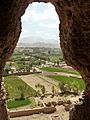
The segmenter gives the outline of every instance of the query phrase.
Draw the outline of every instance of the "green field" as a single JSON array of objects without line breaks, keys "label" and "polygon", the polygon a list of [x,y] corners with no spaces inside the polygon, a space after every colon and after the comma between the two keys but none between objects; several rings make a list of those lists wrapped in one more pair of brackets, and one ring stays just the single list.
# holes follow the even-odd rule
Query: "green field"
[{"label": "green field", "polygon": [[30,96],[35,96],[36,95],[36,91],[25,83],[25,82],[20,79],[19,77],[15,76],[9,76],[4,78],[4,82],[6,87],[6,89],[9,95],[8,97],[11,99],[16,98],[20,98],[21,94],[22,91],[25,97]]},{"label": "green field", "polygon": [[44,67],[39,69],[50,72],[63,72],[65,73],[78,75],[80,74],[76,71],[69,71],[63,68],[58,68],[52,67],[54,68],[48,67]]},{"label": "green field", "polygon": [[8,109],[17,108],[22,106],[31,105],[32,103],[32,101],[28,99],[24,100],[11,100],[7,101],[7,105]]},{"label": "green field", "polygon": [[65,84],[68,84],[70,88],[71,86],[72,88],[75,87],[77,87],[81,92],[84,88],[84,84],[83,80],[76,78],[71,78],[63,76],[50,76],[50,78],[51,78]]}]

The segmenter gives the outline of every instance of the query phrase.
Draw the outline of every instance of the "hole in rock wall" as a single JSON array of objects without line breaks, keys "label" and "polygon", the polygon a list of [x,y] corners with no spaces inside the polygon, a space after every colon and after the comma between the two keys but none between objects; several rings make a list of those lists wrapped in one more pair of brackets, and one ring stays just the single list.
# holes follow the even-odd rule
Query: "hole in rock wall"
[{"label": "hole in rock wall", "polygon": [[[23,42],[31,43],[40,42],[52,43],[53,45],[53,43],[58,44],[58,46],[54,46],[57,47],[59,47],[59,20],[58,16],[55,10],[55,7],[50,3],[36,3],[38,2],[30,4],[28,8],[27,8],[25,13],[22,17],[22,32],[20,37],[20,41]],[[27,38],[24,40],[26,40],[25,42],[22,38]]]},{"label": "hole in rock wall", "polygon": [[[70,67],[66,65],[63,59],[62,54],[60,47],[59,34],[59,19],[54,6],[50,3],[37,3],[37,2],[29,5],[29,6],[26,10],[25,14],[21,17],[22,23],[22,30],[19,41],[15,50],[12,56],[6,64],[4,71],[6,75],[13,75],[13,76],[5,79],[9,80],[8,79],[12,81],[12,79],[17,82],[19,80],[18,84],[14,84],[12,88],[8,86],[10,83],[12,87],[13,82],[11,82],[6,85],[8,92],[13,91],[13,97],[9,92],[9,98],[19,98],[24,99],[24,97],[28,96],[41,96],[41,100],[42,99],[48,99],[52,101],[59,102],[59,99],[64,99],[59,94],[64,95],[64,92],[66,96],[73,94],[74,95],[78,95],[82,92],[84,84],[83,81],[80,81],[81,77],[80,79],[79,73],[74,70]],[[34,105],[44,105],[40,102],[40,98],[36,98],[38,102]],[[27,83],[22,83],[22,81],[26,82]],[[37,73],[39,75],[37,75],[33,73]],[[15,91],[19,94],[14,93]],[[17,76],[14,77],[14,75],[17,75]],[[46,94],[46,98],[45,97]]]},{"label": "hole in rock wall", "polygon": [[[13,59],[13,63],[9,63],[12,64],[11,66],[18,63],[17,68],[18,70],[19,66],[21,69],[26,69],[25,66],[26,63],[24,61],[26,60],[28,64],[32,67],[37,65],[38,64],[46,63],[47,62],[49,64],[48,62],[50,62],[55,65],[59,64],[59,62],[63,60],[61,51],[60,47],[59,34],[59,19],[57,14],[55,10],[55,7],[50,3],[39,3],[35,2],[35,3],[30,4],[28,8],[26,9],[25,13],[22,17],[21,19],[22,23],[22,30],[19,41],[15,50],[11,58],[10,57],[11,62]],[[31,61],[31,57],[32,55],[33,59]],[[7,64],[9,64],[8,61]],[[25,71],[27,70],[23,70]],[[28,62],[29,60],[29,63]],[[22,64],[24,65],[21,65]]]}]

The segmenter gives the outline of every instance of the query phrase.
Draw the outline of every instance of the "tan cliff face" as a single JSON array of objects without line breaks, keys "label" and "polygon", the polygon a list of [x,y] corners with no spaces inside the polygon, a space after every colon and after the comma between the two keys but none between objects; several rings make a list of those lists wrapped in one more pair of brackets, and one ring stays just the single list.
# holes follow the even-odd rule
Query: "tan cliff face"
[{"label": "tan cliff face", "polygon": [[[67,64],[72,66],[74,68],[80,72],[86,84],[85,97],[90,100],[90,56],[90,0],[8,0],[4,1],[1,1],[0,6],[0,71],[2,70],[5,64],[5,63],[12,54],[14,49],[15,48],[19,38],[21,31],[21,17],[25,12],[25,11],[29,4],[30,4],[33,2],[46,2],[44,3],[51,2],[55,7],[55,8],[60,20],[59,31],[60,29],[60,37],[61,41],[60,42],[63,53],[64,58]],[[83,120],[83,118],[81,119],[76,119],[78,120]],[[77,120],[72,118],[70,119]],[[0,75],[2,73],[1,71]]]}]

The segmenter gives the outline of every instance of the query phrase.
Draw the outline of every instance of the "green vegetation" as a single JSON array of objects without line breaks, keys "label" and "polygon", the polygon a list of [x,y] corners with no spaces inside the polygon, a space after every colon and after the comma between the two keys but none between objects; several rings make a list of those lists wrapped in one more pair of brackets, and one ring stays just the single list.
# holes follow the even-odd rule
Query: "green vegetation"
[{"label": "green vegetation", "polygon": [[60,62],[64,61],[63,58],[63,56],[59,55],[50,55],[49,58],[51,62],[56,63],[59,61]]},{"label": "green vegetation", "polygon": [[36,91],[25,83],[25,82],[20,79],[19,77],[15,76],[7,76],[9,77],[5,77],[4,83],[5,82],[6,89],[9,95],[8,97],[11,99],[16,98],[21,98],[23,95],[24,97],[31,96],[36,96]]},{"label": "green vegetation", "polygon": [[29,105],[33,104],[32,103],[32,101],[28,99],[24,100],[10,100],[7,102],[7,106],[9,110],[10,109],[19,107]]},{"label": "green vegetation", "polygon": [[[83,80],[76,78],[71,78],[63,76],[50,76],[50,78],[51,78],[58,81],[62,84],[62,88],[64,85],[67,85],[70,89],[78,88],[76,89],[80,90],[80,93],[84,88],[84,84]],[[72,88],[70,88],[70,87],[71,87]]]},{"label": "green vegetation", "polygon": [[42,95],[44,95],[46,91],[45,86],[40,84],[36,84],[35,86],[37,90],[37,97],[39,94],[40,96],[42,92]]},{"label": "green vegetation", "polygon": [[35,105],[35,101],[32,99],[24,99],[27,97],[32,96],[36,96],[36,91],[25,83],[25,82],[20,79],[19,77],[15,76],[9,76],[4,78],[6,79],[4,80],[7,92],[8,92],[8,98],[9,98],[11,99],[7,101],[7,105],[8,109],[16,108],[19,107],[23,106],[30,105],[30,107],[36,106]]},{"label": "green vegetation", "polygon": [[27,48],[23,47],[17,47],[14,52],[12,56],[10,57],[8,62],[6,64],[4,69],[5,73],[10,73],[10,72],[12,73],[16,71],[11,71],[13,69],[11,69],[12,67],[16,68],[17,73],[18,72],[26,71],[30,71],[31,68],[35,66],[40,66],[42,64],[46,64],[46,61],[50,62],[54,62],[52,63],[59,65],[59,63],[63,61],[62,53],[60,49],[58,48],[52,48],[54,49],[50,48],[41,48],[25,47]]},{"label": "green vegetation", "polygon": [[70,74],[74,74],[79,75],[79,73],[74,71],[69,71],[63,68],[58,68],[52,67],[54,68],[50,67],[44,67],[39,69],[50,72],[62,72]]}]

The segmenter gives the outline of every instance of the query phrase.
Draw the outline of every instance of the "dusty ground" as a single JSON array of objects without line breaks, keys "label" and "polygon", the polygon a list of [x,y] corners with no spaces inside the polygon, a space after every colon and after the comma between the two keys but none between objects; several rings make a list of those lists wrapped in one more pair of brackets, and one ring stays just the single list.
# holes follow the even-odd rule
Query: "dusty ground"
[{"label": "dusty ground", "polygon": [[[56,107],[57,111],[52,114],[41,114],[43,113],[39,114],[36,114],[24,117],[12,118],[9,120],[52,120],[49,118],[53,117],[56,119],[54,120],[68,120],[69,118],[69,112],[67,112],[65,111],[63,106],[60,106]],[[54,117],[55,115],[57,117]],[[57,118],[58,118],[59,119],[57,119]]]},{"label": "dusty ground", "polygon": [[[60,105],[62,106],[56,106],[56,110],[57,109],[53,114],[45,114],[39,113],[41,114],[36,114],[28,116],[20,117],[16,118],[12,118],[9,120],[69,120],[69,112],[65,111],[65,110],[64,106]],[[49,98],[44,98],[44,100],[42,100],[41,101],[41,102],[52,101],[58,101],[58,99],[68,99],[72,101],[73,102],[77,100],[79,100],[77,99],[81,96],[73,97],[69,96],[65,98],[56,97],[52,98],[49,96],[47,97]],[[37,101],[39,100],[40,102],[40,99],[38,98],[36,98],[36,102]],[[24,107],[24,109],[28,108],[29,107]],[[52,118],[54,119],[51,119]]]},{"label": "dusty ground", "polygon": [[57,85],[58,87],[58,82],[55,81],[47,77],[43,76],[39,74],[33,74],[31,75],[27,75],[19,76],[20,78],[34,89],[36,90],[36,89],[35,85],[40,84],[45,86],[47,94],[49,91],[49,94],[52,90],[52,86],[54,85],[56,90],[58,90]]},{"label": "dusty ground", "polygon": [[58,96],[54,96],[53,98],[49,95],[48,97],[44,97],[44,99],[42,100],[38,97],[35,98],[36,104],[39,100],[41,103],[46,103],[55,101],[56,102],[61,101],[65,101],[69,100],[73,103],[78,100],[81,96],[77,96],[75,97],[71,95],[72,96],[65,96],[67,97],[63,96],[63,97]]},{"label": "dusty ground", "polygon": [[[11,118],[10,120],[52,120],[51,118],[55,118],[53,120],[69,120],[69,112],[65,111],[64,106],[60,105],[62,106],[56,106],[56,110],[57,109],[53,114],[45,114],[39,113],[41,114],[36,114],[28,116],[15,118]],[[46,98],[45,97],[43,101],[42,99],[41,102],[54,101],[58,101],[58,99],[65,99],[63,100],[67,99],[71,100],[73,102],[77,100],[80,96],[74,97],[69,96],[65,98],[56,97],[52,98],[49,96]],[[41,99],[37,98],[36,99],[37,102],[39,100],[40,102],[40,100]],[[29,107],[24,107],[24,109],[28,108]]]},{"label": "dusty ground", "polygon": [[43,74],[35,74],[25,75],[19,76],[20,78],[34,89],[36,90],[36,89],[35,85],[40,84],[45,86],[47,94],[48,93],[52,93],[52,86],[54,86],[57,93],[59,90],[58,85],[58,81],[54,81],[54,80],[46,76],[51,75],[60,75],[64,76],[71,77],[81,78],[81,76],[70,74],[65,73],[61,72],[56,72],[52,73],[48,72],[44,72]]},{"label": "dusty ground", "polygon": [[[46,78],[47,72],[45,76],[40,74],[37,75],[37,74],[20,76],[19,77],[25,82],[29,85],[36,90],[35,85],[39,83],[45,86],[47,93],[49,92],[49,93],[53,90],[51,89],[54,84],[54,86],[58,86],[58,82],[55,81],[47,77]],[[56,107],[57,111],[55,113],[51,114],[41,114],[43,113],[39,114],[36,114],[24,117],[14,118],[9,119],[11,120],[51,120],[51,118],[55,118],[52,120],[69,120],[69,112],[66,112],[63,106],[58,106]],[[56,101],[56,102],[61,99],[68,99],[72,101],[72,102],[78,99],[80,97],[78,96],[79,97],[74,97],[70,96],[63,98],[55,96],[54,98],[51,98],[51,96],[49,96],[47,97],[42,100],[38,97],[36,98],[35,99],[35,100],[37,104],[39,100],[41,102],[43,103],[52,101]],[[29,107],[27,106],[25,107],[23,108],[26,109]],[[59,74],[60,76],[60,73],[53,73],[55,74]],[[54,89],[58,90],[58,89],[57,87]],[[62,75],[64,75],[63,72]]]},{"label": "dusty ground", "polygon": [[33,115],[25,117],[15,118],[9,120],[49,120],[48,115],[40,114],[36,115]]}]

